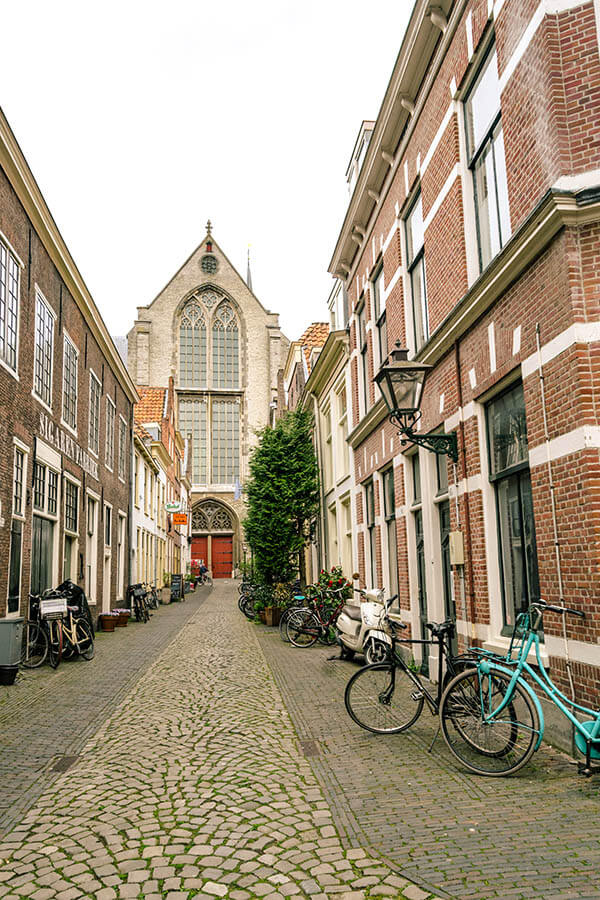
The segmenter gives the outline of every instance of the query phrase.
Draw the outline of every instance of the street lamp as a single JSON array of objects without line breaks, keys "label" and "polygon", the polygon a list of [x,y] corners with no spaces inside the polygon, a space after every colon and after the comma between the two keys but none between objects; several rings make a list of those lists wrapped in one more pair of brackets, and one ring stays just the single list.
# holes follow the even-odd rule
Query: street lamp
[{"label": "street lamp", "polygon": [[386,361],[374,378],[389,410],[389,418],[398,428],[402,437],[401,444],[412,443],[422,446],[439,455],[448,455],[456,463],[458,454],[456,434],[420,434],[415,431],[415,427],[421,416],[420,405],[425,379],[432,366],[407,360],[408,350],[402,348],[398,340],[395,348],[389,355]]}]

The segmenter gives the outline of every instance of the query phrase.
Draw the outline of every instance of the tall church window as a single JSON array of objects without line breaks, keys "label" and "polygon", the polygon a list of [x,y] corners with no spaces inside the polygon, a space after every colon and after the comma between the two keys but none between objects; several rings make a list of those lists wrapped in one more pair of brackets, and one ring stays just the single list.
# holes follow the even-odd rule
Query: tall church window
[{"label": "tall church window", "polygon": [[191,299],[184,308],[180,326],[180,386],[186,388],[205,387],[207,382],[207,339],[205,318],[201,307],[195,299]]},{"label": "tall church window", "polygon": [[213,387],[218,388],[239,388],[239,334],[236,316],[230,304],[225,300],[217,309],[213,320],[212,335]]},{"label": "tall church window", "polygon": [[239,475],[239,456],[240,452],[239,429],[239,403],[234,400],[213,400],[212,407],[212,482],[222,484],[234,484]]},{"label": "tall church window", "polygon": [[191,434],[192,438],[192,481],[196,484],[203,484],[208,482],[208,459],[207,436],[208,405],[206,399],[197,399],[181,398],[179,404],[179,429],[185,438]]}]

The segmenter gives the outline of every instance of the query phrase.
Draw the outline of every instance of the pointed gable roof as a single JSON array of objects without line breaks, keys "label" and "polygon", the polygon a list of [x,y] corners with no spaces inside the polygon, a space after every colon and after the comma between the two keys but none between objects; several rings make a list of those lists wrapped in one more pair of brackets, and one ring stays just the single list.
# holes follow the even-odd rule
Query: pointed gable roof
[{"label": "pointed gable roof", "polygon": [[137,386],[137,390],[141,400],[135,404],[134,411],[135,421],[140,424],[153,423],[160,423],[163,417],[164,411],[166,388]]},{"label": "pointed gable roof", "polygon": [[321,348],[325,343],[329,334],[329,325],[324,322],[314,322],[304,332],[299,341],[305,361],[307,372],[310,373],[312,365],[312,356],[314,348]]}]

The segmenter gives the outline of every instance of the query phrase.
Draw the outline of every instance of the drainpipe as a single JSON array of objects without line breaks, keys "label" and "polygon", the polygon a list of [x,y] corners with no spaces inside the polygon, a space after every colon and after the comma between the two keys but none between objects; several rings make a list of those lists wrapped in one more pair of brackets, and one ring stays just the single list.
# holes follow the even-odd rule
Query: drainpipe
[{"label": "drainpipe", "polygon": [[[465,598],[465,612],[470,616],[472,640],[476,637],[475,624],[475,607],[473,583],[474,584],[470,516],[468,492],[466,488],[467,480],[466,445],[464,427],[464,421],[462,415],[463,401],[461,381],[460,356],[459,342],[457,340],[454,345],[455,353],[455,370],[457,385],[457,393],[458,403],[461,414],[459,425],[460,441],[461,474],[465,484],[464,502],[465,510],[464,520],[465,536],[465,541],[467,553],[467,598]],[[464,565],[461,574],[462,593],[464,597]],[[457,509],[458,507],[458,485],[456,481],[456,465],[454,469],[457,495]]]},{"label": "drainpipe", "polygon": [[320,541],[321,545],[318,554],[320,568],[329,569],[328,549],[328,525],[325,504],[325,497],[322,473],[324,469],[322,455],[321,430],[320,419],[317,398],[313,391],[308,395],[312,397],[315,417],[315,423],[317,439],[317,458],[320,471],[319,473],[321,514],[319,526]]}]

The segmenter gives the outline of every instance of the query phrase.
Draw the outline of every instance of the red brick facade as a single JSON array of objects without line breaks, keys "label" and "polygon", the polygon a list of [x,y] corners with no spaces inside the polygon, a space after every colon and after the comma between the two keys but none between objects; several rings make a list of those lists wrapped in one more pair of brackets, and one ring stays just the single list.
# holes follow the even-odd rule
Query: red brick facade
[{"label": "red brick facade", "polygon": [[[490,468],[490,404],[510,387],[522,384],[528,445],[522,464],[531,482],[532,516],[522,511],[521,527],[534,530],[540,595],[551,603],[561,599],[586,612],[585,622],[568,623],[578,696],[599,706],[600,574],[600,260],[600,58],[594,3],[562,3],[557,14],[535,1],[442,3],[447,22],[443,31],[428,18],[427,4],[417,3],[350,204],[329,270],[345,282],[351,307],[350,338],[354,431],[349,437],[354,453],[357,500],[363,496],[365,482],[374,477],[377,513],[376,576],[386,588],[381,471],[394,463],[398,578],[402,616],[413,629],[419,627],[419,603],[425,602],[430,620],[443,618],[441,520],[443,503],[449,503],[451,530],[463,533],[465,565],[453,565],[450,607],[457,619],[462,644],[477,641],[498,647],[507,643],[505,561],[499,531],[500,489]],[[422,401],[421,431],[456,431],[459,457],[456,471],[448,464],[448,491],[438,490],[435,456],[419,450],[421,495],[415,498],[410,447],[403,447],[373,388],[372,377],[383,361],[375,349],[371,279],[383,260],[388,351],[398,342],[431,366]],[[506,167],[506,192],[511,231],[487,264],[481,265],[478,217],[484,215],[467,151],[465,108],[480,72],[495,49]],[[428,338],[416,348],[405,220],[420,189],[423,208]],[[545,624],[546,647],[552,673],[565,679],[561,623],[548,614]],[[356,312],[365,303],[367,311],[369,408],[361,407],[361,363]],[[358,563],[363,583],[370,581],[369,536],[357,501]],[[555,550],[549,470],[554,484],[560,573]],[[417,528],[423,527],[422,556],[417,553]],[[365,236],[357,248],[356,229]],[[419,84],[413,92],[400,84]]]},{"label": "red brick facade", "polygon": [[[66,576],[83,586],[96,612],[122,604],[128,581],[132,403],[136,393],[101,318],[59,234],[4,118],[0,115],[0,244],[18,267],[15,310],[18,329],[14,360],[0,354],[0,543],[0,615],[27,613],[29,590],[57,586]],[[36,345],[36,307],[47,315],[51,350],[44,364],[50,379],[42,400],[36,390],[36,361],[41,357]],[[65,339],[75,347],[76,391],[71,394],[75,408],[65,414],[64,393]],[[99,410],[97,428],[90,428],[90,409]],[[92,372],[99,402],[91,404]],[[11,165],[17,159],[23,176],[17,178]]]}]

